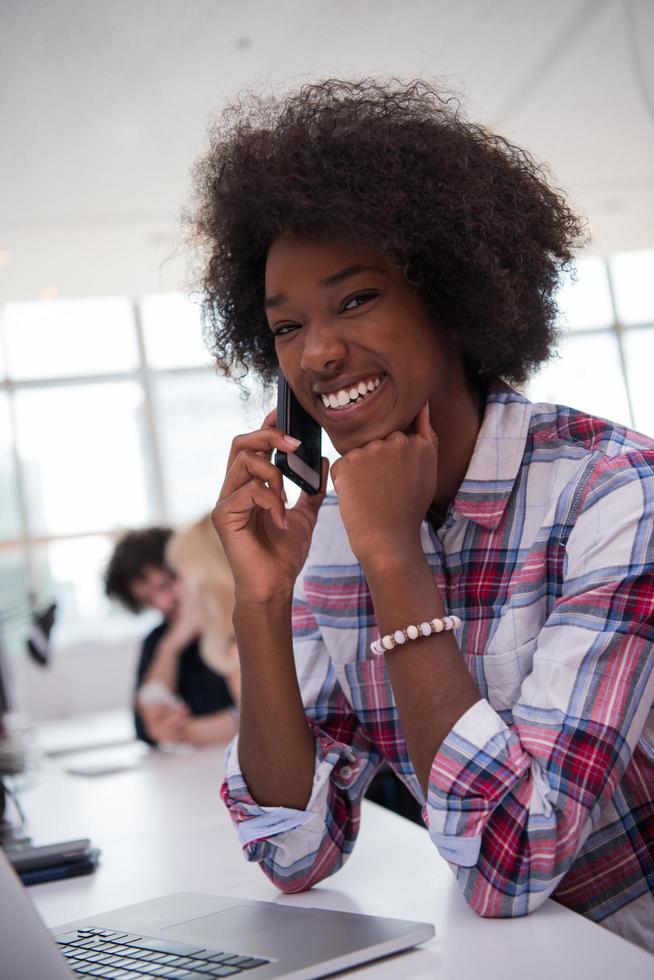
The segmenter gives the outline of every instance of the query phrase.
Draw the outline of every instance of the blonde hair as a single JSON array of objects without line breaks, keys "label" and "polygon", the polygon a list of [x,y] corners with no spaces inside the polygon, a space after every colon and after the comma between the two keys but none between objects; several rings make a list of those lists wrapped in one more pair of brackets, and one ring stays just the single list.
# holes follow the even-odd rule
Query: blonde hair
[{"label": "blonde hair", "polygon": [[218,673],[226,675],[234,672],[238,665],[238,656],[234,640],[232,625],[232,616],[234,601],[234,585],[231,570],[219,539],[208,514],[200,520],[186,529],[173,535],[166,549],[166,560],[182,582],[187,598],[195,607],[201,627],[200,652],[206,663]]}]

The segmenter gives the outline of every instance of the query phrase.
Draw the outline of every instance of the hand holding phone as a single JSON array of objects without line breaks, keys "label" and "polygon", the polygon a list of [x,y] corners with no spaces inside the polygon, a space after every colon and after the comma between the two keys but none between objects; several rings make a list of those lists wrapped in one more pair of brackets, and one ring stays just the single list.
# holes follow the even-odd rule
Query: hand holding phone
[{"label": "hand holding phone", "polygon": [[288,506],[284,491],[282,471],[271,460],[274,451],[285,457],[296,456],[299,441],[280,430],[275,409],[264,420],[260,429],[236,436],[232,443],[225,480],[212,515],[212,522],[220,538],[232,570],[237,601],[263,603],[292,592],[296,580],[306,560],[314,527],[323,498],[328,469],[326,460],[319,460],[319,452],[314,456],[318,468],[310,484],[313,494],[302,493],[294,506]]},{"label": "hand holding phone", "polygon": [[320,492],[322,471],[321,452],[321,427],[301,405],[293,393],[285,377],[280,370],[278,380],[277,423],[279,428],[300,441],[301,445],[293,452],[275,451],[275,464],[285,476],[310,495]]}]

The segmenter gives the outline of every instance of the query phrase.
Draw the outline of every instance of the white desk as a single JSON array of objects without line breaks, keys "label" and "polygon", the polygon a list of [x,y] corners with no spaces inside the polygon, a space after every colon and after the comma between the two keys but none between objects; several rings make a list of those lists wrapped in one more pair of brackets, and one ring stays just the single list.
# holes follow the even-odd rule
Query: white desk
[{"label": "white desk", "polygon": [[212,892],[291,905],[325,907],[434,922],[437,936],[429,945],[352,972],[358,978],[430,978],[500,980],[515,977],[527,980],[613,980],[620,975],[635,980],[654,978],[654,957],[551,901],[531,917],[513,920],[482,920],[467,907],[446,863],[439,857],[423,829],[366,801],[358,844],[345,868],[320,886],[302,895],[282,896],[255,865],[245,863],[220,795],[223,750],[208,749],[185,755],[148,754],[135,770],[94,777],[71,776],[63,770],[69,761],[66,757],[46,760],[32,788],[21,797],[37,843],[88,836],[102,849],[102,864],[93,875],[29,888],[33,900],[48,926],[177,891]]}]

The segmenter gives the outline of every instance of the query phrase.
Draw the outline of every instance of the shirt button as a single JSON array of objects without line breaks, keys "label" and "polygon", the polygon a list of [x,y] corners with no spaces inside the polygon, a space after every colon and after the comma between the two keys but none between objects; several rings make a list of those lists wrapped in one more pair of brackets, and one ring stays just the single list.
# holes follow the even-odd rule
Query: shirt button
[{"label": "shirt button", "polygon": [[340,773],[341,778],[347,780],[351,778],[353,774],[353,770],[351,766],[345,765],[340,768]]}]

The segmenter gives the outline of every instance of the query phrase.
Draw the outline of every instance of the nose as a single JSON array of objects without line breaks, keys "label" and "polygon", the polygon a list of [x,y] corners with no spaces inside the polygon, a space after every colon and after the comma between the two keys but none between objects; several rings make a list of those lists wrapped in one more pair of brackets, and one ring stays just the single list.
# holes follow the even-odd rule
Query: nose
[{"label": "nose", "polygon": [[302,369],[319,374],[337,369],[347,356],[348,348],[336,325],[330,322],[322,321],[305,325],[304,331],[302,352],[300,365]]}]

